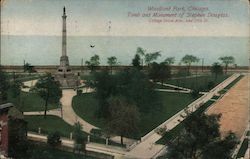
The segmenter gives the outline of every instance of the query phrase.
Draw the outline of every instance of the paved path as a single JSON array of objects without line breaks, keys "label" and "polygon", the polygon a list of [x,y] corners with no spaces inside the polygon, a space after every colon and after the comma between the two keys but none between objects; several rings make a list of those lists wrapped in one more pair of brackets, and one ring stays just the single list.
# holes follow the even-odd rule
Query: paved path
[{"label": "paved path", "polygon": [[187,91],[191,91],[191,89],[177,86],[175,85],[163,83],[163,85],[161,82],[157,82],[157,84],[166,86],[179,89]]},{"label": "paved path", "polygon": [[35,84],[36,84],[38,80],[29,80],[31,81],[27,81],[23,82],[23,85],[28,88],[22,88],[21,90],[25,92],[29,92],[31,87],[35,86]]},{"label": "paved path", "polygon": [[[94,127],[96,126],[90,124],[78,116],[77,116],[72,107],[72,100],[75,95],[76,95],[76,91],[75,91],[72,89],[66,89],[62,91],[62,97],[60,100],[60,101],[62,105],[62,113],[63,115],[61,116],[61,111],[60,109],[56,109],[47,111],[47,114],[50,115],[54,115],[60,117],[62,117],[62,119],[68,123],[68,124],[73,125],[77,122],[78,122],[83,126],[83,130],[88,133],[90,133],[90,130],[98,127]],[[24,112],[24,115],[43,115],[44,113],[44,111],[41,111],[37,112]]]}]

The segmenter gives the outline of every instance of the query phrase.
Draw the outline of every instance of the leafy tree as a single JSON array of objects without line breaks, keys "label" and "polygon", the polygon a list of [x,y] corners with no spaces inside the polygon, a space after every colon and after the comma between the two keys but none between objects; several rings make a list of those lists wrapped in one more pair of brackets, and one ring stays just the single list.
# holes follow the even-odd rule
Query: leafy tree
[{"label": "leafy tree", "polygon": [[230,132],[229,133],[224,139],[213,142],[208,144],[206,148],[203,152],[203,159],[231,159],[231,153],[233,149],[234,151],[235,145],[239,144],[238,143],[238,140],[234,133]]},{"label": "leafy tree", "polygon": [[94,71],[96,67],[100,65],[100,61],[99,63],[100,59],[101,58],[97,55],[95,55],[91,57],[90,60],[85,62],[85,63],[91,71],[92,73]]},{"label": "leafy tree", "polygon": [[19,97],[21,93],[21,87],[22,83],[20,81],[16,80],[14,81],[12,81],[14,82],[10,84],[10,90],[13,98]]},{"label": "leafy tree", "polygon": [[111,97],[108,101],[109,105],[110,117],[107,122],[108,124],[107,128],[109,131],[110,132],[121,136],[121,143],[123,146],[123,138],[124,136],[128,136],[138,131],[139,115],[139,113],[136,106],[135,105],[131,103],[123,97],[122,96],[119,96],[115,97]]},{"label": "leafy tree", "polygon": [[150,81],[147,75],[146,75],[142,72],[136,69],[132,70],[125,71],[118,73],[116,77],[117,81],[117,85],[116,88],[117,93],[112,95],[121,95],[132,101],[138,107],[140,112],[147,112],[159,110],[161,107],[161,100],[159,100],[159,97],[157,93],[154,89],[153,85]]},{"label": "leafy tree", "polygon": [[165,80],[171,77],[171,67],[169,65],[165,65],[165,63],[164,62],[159,64],[155,62],[154,63],[153,62],[149,71],[149,76],[152,80],[153,78],[153,81],[160,81],[163,85],[164,80]]},{"label": "leafy tree", "polygon": [[137,105],[140,111],[151,111],[153,107],[154,110],[160,108],[161,104],[157,94],[154,90],[153,84],[150,82],[148,77],[142,72],[136,69],[131,69],[129,70],[121,71],[116,74],[112,75],[105,71],[99,72],[94,74],[94,78],[89,82],[92,88],[96,89],[95,95],[97,99],[99,107],[98,112],[97,112],[99,117],[107,118],[110,114],[109,113],[109,108],[108,99],[112,96],[118,96],[120,95],[125,97],[130,100]]},{"label": "leafy tree", "polygon": [[[166,157],[170,159],[206,159],[210,158],[221,159],[229,159],[231,153],[237,142],[235,135],[231,133],[223,139],[220,134],[219,127],[220,127],[219,122],[221,115],[206,115],[203,113],[193,113],[188,115],[186,120],[184,120],[184,130],[178,135],[176,139],[172,140],[169,144],[168,152]],[[224,154],[220,154],[214,151],[218,150],[221,153],[223,152]],[[219,157],[224,156],[221,158]]]},{"label": "leafy tree", "polygon": [[132,59],[132,63],[133,67],[134,67],[140,70],[142,68],[141,64],[140,60],[141,61],[140,55],[136,54],[133,60]]},{"label": "leafy tree", "polygon": [[6,102],[7,98],[7,91],[9,87],[9,82],[8,84],[7,78],[4,72],[2,72],[1,67],[0,65],[0,104]]},{"label": "leafy tree", "polygon": [[44,118],[46,118],[46,114],[48,105],[48,103],[53,103],[58,104],[62,95],[62,90],[60,89],[60,85],[58,81],[55,81],[51,74],[47,74],[47,76],[39,79],[35,86],[35,90],[37,91],[41,98],[45,100]]},{"label": "leafy tree", "polygon": [[165,59],[164,62],[166,65],[170,65],[174,64],[175,60],[175,57],[169,57]]},{"label": "leafy tree", "polygon": [[145,62],[148,66],[159,57],[161,56],[161,55],[159,50],[158,52],[150,53],[145,54]]},{"label": "leafy tree", "polygon": [[29,145],[27,137],[27,122],[22,119],[23,117],[23,116],[15,107],[11,108],[9,112],[12,115],[9,115],[8,127],[9,131],[8,137],[9,141],[9,148],[8,157],[11,157],[21,159],[26,159],[28,154],[27,153]]},{"label": "leafy tree", "polygon": [[[136,55],[137,53],[140,57],[144,57],[146,53],[146,50],[140,47],[138,47],[136,51]],[[143,67],[143,59],[141,59],[141,64]]]},{"label": "leafy tree", "polygon": [[97,113],[99,117],[103,117],[105,118],[109,115],[108,110],[108,105],[107,100],[111,95],[116,94],[116,80],[114,77],[114,75],[110,75],[107,71],[101,71],[103,72],[94,73],[94,79],[91,79],[90,83],[90,86],[96,89],[96,91],[95,95],[98,101],[99,108]]},{"label": "leafy tree", "polygon": [[223,73],[223,69],[221,65],[220,64],[216,62],[216,63],[213,64],[211,68],[211,73],[215,75],[215,82],[217,79],[218,75],[224,74]]},{"label": "leafy tree", "polygon": [[82,127],[80,123],[78,122],[74,124],[73,136],[74,142],[74,151],[82,152],[81,151],[82,149],[85,153],[86,156],[86,139],[82,131]]},{"label": "leafy tree", "polygon": [[118,63],[117,62],[117,58],[114,56],[112,56],[108,58],[107,57],[108,61],[107,62],[110,67],[111,73],[112,75],[112,70],[113,66],[117,65]]},{"label": "leafy tree", "polygon": [[225,74],[227,74],[228,66],[230,64],[234,64],[235,60],[233,56],[222,56],[224,57],[220,57],[219,60],[223,61],[221,62],[225,64]]},{"label": "leafy tree", "polygon": [[57,131],[52,133],[47,136],[47,142],[50,146],[55,147],[59,146],[60,144],[61,146],[61,140],[60,133]]},{"label": "leafy tree", "polygon": [[181,59],[181,63],[182,62],[187,65],[187,69],[189,73],[190,72],[190,68],[192,63],[199,62],[199,60],[196,56],[190,55],[186,55]]}]

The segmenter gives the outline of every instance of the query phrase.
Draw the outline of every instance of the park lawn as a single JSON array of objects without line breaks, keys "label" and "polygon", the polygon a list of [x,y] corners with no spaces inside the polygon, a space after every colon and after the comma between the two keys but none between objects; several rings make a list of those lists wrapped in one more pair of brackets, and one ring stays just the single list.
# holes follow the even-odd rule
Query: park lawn
[{"label": "park lawn", "polygon": [[98,158],[86,156],[78,154],[76,154],[72,152],[63,151],[59,149],[51,147],[45,144],[32,144],[31,146],[32,149],[29,154],[31,156],[34,158],[43,159],[62,159],[96,159]]},{"label": "park lawn", "polygon": [[[155,111],[150,111],[142,113],[140,115],[141,120],[139,125],[140,133],[129,136],[130,137],[138,139],[139,138],[143,136],[163,122],[168,119],[179,111],[186,107],[188,104],[195,100],[188,94],[178,93],[158,92],[160,97],[162,100],[162,107],[159,111],[159,108],[156,108]],[[73,99],[73,108],[77,115],[84,119],[86,121],[96,126],[101,128],[105,128],[105,121],[102,119],[97,118],[96,113],[98,106],[97,100],[95,98],[93,93],[89,93],[87,94],[83,94],[79,96],[75,96]]]},{"label": "park lawn", "polygon": [[[37,111],[44,111],[45,103],[45,102],[37,93],[25,92],[21,92],[20,102],[18,96],[17,98],[13,98],[10,91],[8,93],[8,102],[10,102],[14,104],[19,110],[24,112]],[[58,105],[56,104],[48,104],[48,110],[53,109],[59,108],[58,107]]]},{"label": "park lawn", "polygon": [[[73,126],[65,122],[65,121],[58,117],[57,116],[47,115],[45,119],[43,115],[34,115],[29,116],[25,116],[25,119],[28,123],[28,130],[34,132],[38,132],[38,128],[40,127],[41,129],[41,133],[43,134],[47,134],[52,133],[56,131],[58,131],[61,135],[61,136],[69,138],[70,137],[70,133],[73,132]],[[86,133],[85,134],[86,136]]]},{"label": "park lawn", "polygon": [[[29,115],[25,116],[25,119],[28,123],[28,131],[34,132],[38,133],[38,129],[40,126],[41,130],[41,134],[48,134],[58,131],[62,137],[70,138],[70,133],[72,133],[74,129],[75,128],[71,125],[67,123],[59,117],[51,115],[47,115],[45,119],[43,115]],[[89,134],[83,131],[83,135],[87,138],[88,135],[90,135],[90,142],[93,142],[101,144],[105,144],[106,142],[107,141],[103,138]],[[109,145],[124,147],[124,145],[119,144],[121,143],[116,143],[112,141],[109,141]],[[84,131],[84,126],[83,129]]]},{"label": "park lawn", "polygon": [[170,84],[182,87],[193,89],[197,88],[201,88],[202,91],[209,91],[207,87],[208,87],[208,83],[211,81],[212,82],[214,82],[215,86],[222,82],[223,81],[231,75],[219,75],[216,81],[214,75],[204,75],[206,76],[201,76],[189,78],[174,79],[170,79],[165,82],[168,84]]}]

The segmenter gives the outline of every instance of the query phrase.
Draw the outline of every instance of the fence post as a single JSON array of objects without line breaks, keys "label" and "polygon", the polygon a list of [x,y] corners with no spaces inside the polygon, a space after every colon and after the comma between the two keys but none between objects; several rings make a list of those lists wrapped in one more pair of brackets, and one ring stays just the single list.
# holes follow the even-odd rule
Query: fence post
[{"label": "fence post", "polygon": [[70,136],[71,141],[73,137],[73,133],[71,131]]},{"label": "fence post", "polygon": [[88,144],[90,141],[90,135],[88,135],[87,140]]},{"label": "fence post", "polygon": [[108,141],[109,141],[107,137],[106,139],[106,145],[108,145]]}]

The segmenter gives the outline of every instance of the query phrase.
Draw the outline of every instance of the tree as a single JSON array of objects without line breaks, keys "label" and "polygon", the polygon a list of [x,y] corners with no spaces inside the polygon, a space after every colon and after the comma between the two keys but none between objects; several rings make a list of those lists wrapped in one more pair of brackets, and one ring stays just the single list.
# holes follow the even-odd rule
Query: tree
[{"label": "tree", "polygon": [[7,76],[5,74],[1,69],[1,65],[0,67],[0,104],[6,102],[7,98],[7,91],[9,87],[9,84],[7,80]]},{"label": "tree", "polygon": [[140,70],[142,68],[141,64],[140,60],[141,61],[140,55],[136,54],[133,60],[132,61],[133,68],[134,66],[135,68]]},{"label": "tree", "polygon": [[161,55],[159,50],[158,52],[150,53],[145,54],[145,62],[148,66],[159,57],[161,56]]},{"label": "tree", "polygon": [[61,146],[61,139],[60,134],[57,130],[56,132],[50,133],[47,137],[47,142],[50,146],[55,147],[59,146],[60,144]]},{"label": "tree", "polygon": [[27,137],[27,123],[23,118],[23,116],[21,112],[19,111],[14,107],[9,110],[9,114],[8,128],[8,148],[9,146],[8,153],[8,157],[16,158],[21,159],[26,159],[28,154],[29,143]]},{"label": "tree", "polygon": [[[140,57],[144,57],[146,53],[146,50],[140,47],[138,47],[136,51],[136,55],[137,53]],[[142,61],[140,61],[142,66],[143,66],[143,59],[140,60]]]},{"label": "tree", "polygon": [[203,152],[203,159],[231,159],[231,154],[232,150],[234,150],[236,144],[237,146],[238,142],[237,138],[234,133],[230,132],[229,133],[224,139],[213,142],[208,144],[206,148]]},{"label": "tree", "polygon": [[[186,158],[193,159],[206,159],[210,158],[217,159],[229,159],[232,151],[236,145],[237,141],[234,134],[230,133],[229,135],[222,139],[219,129],[219,125],[220,126],[219,122],[221,115],[206,115],[203,113],[192,113],[187,116],[186,120],[183,121],[184,126],[184,130],[178,135],[176,139],[172,140],[169,144],[169,147],[167,155],[168,159],[188,159]],[[213,152],[218,150],[219,153]],[[222,152],[224,154],[218,154]],[[219,157],[224,156],[221,158]]]},{"label": "tree", "polygon": [[60,89],[60,85],[58,81],[55,81],[51,74],[47,74],[47,76],[39,79],[35,86],[35,90],[36,90],[42,99],[44,99],[45,103],[44,114],[44,118],[46,118],[46,114],[48,105],[48,103],[52,103],[57,104],[59,103],[60,99],[62,96],[62,90]]},{"label": "tree", "polygon": [[235,60],[233,56],[223,56],[225,57],[220,57],[219,60],[223,61],[221,62],[225,64],[225,74],[227,74],[228,66],[230,64],[234,64]]},{"label": "tree", "polygon": [[153,78],[153,81],[160,81],[163,85],[164,80],[165,80],[171,77],[171,67],[169,65],[165,65],[165,63],[164,62],[159,64],[155,62],[153,63],[152,64],[152,65],[149,71],[149,76],[152,80]]},{"label": "tree", "polygon": [[85,63],[91,71],[92,73],[96,67],[100,65],[99,59],[100,60],[99,56],[95,54],[95,55],[90,58],[90,60],[85,62]]},{"label": "tree", "polygon": [[74,142],[74,151],[82,152],[81,151],[82,149],[85,153],[86,156],[86,139],[82,131],[82,127],[80,123],[78,122],[74,124],[73,136]]},{"label": "tree", "polygon": [[211,68],[211,73],[215,75],[215,82],[217,80],[217,76],[223,74],[223,70],[222,66],[218,63],[217,62],[213,64]]},{"label": "tree", "polygon": [[199,62],[199,60],[196,56],[190,55],[185,55],[181,60],[181,62],[185,63],[187,65],[187,69],[189,73],[190,72],[190,68],[192,63]]},{"label": "tree", "polygon": [[170,65],[174,64],[175,60],[175,57],[169,57],[165,59],[164,62],[166,65]]},{"label": "tree", "polygon": [[112,56],[107,58],[109,60],[107,62],[110,67],[111,73],[112,75],[112,67],[115,65],[117,65],[117,58],[115,56]]},{"label": "tree", "polygon": [[107,128],[109,132],[116,134],[121,136],[121,143],[123,146],[123,138],[124,136],[128,136],[136,132],[138,132],[138,123],[140,118],[139,117],[139,113],[136,106],[135,105],[131,103],[123,97],[122,96],[119,96],[115,97],[111,97],[108,101],[109,105],[110,117],[108,120]]}]

